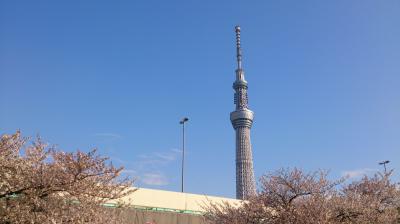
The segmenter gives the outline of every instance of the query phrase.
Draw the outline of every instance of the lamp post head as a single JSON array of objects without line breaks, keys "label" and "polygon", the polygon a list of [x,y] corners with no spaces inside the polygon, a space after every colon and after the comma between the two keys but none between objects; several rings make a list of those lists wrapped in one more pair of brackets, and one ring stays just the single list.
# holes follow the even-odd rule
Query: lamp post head
[{"label": "lamp post head", "polygon": [[186,117],[182,118],[182,120],[178,123],[183,124],[184,124],[184,123],[189,121],[190,120]]},{"label": "lamp post head", "polygon": [[379,165],[382,165],[387,164],[391,161],[387,160],[384,160],[386,161],[379,162]]}]

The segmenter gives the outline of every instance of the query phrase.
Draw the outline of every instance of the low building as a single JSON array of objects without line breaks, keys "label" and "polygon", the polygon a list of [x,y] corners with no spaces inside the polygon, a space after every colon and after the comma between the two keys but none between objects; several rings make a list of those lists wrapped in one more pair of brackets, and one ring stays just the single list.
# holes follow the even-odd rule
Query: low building
[{"label": "low building", "polygon": [[[205,211],[205,207],[211,203],[218,203],[220,204],[226,202],[235,205],[240,205],[241,200],[213,196],[176,192],[142,188],[138,188],[133,194],[123,199],[123,203],[128,203],[132,208],[124,216],[135,224],[201,224],[206,223],[202,215]],[[111,202],[105,205],[107,206],[113,207],[118,203],[114,202]]]}]

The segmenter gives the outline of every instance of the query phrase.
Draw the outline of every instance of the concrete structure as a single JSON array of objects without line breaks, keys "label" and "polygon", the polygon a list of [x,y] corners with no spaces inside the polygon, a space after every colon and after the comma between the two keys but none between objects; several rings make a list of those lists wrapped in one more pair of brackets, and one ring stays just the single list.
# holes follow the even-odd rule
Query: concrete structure
[{"label": "concrete structure", "polygon": [[240,26],[235,26],[236,34],[237,58],[236,80],[233,84],[233,88],[235,91],[234,98],[234,102],[236,105],[236,110],[230,113],[230,117],[233,127],[236,132],[236,197],[239,199],[247,199],[256,193],[255,182],[253,167],[252,150],[250,136],[250,130],[252,126],[254,114],[248,107],[248,96],[247,92],[248,86],[244,76],[244,72],[242,68],[242,58],[240,40]]},{"label": "concrete structure", "polygon": [[127,203],[132,209],[124,210],[121,216],[128,221],[133,223],[148,224],[205,224],[207,223],[205,219],[202,215],[205,211],[205,207],[211,203],[217,204],[228,203],[234,206],[238,206],[243,202],[240,200],[211,196],[168,191],[140,188],[138,188],[135,192],[119,201],[111,201],[104,206],[115,207],[120,202]]},{"label": "concrete structure", "polygon": [[[239,205],[242,200],[212,196],[168,191],[142,188],[138,188],[135,192],[128,196],[123,199],[122,202],[130,204],[132,207],[141,208],[154,208],[154,210],[159,210],[172,211],[184,213],[196,213],[201,214],[204,210],[204,206],[211,203],[222,203],[227,202],[233,205]],[[116,204],[116,202],[111,201],[110,204]]]}]

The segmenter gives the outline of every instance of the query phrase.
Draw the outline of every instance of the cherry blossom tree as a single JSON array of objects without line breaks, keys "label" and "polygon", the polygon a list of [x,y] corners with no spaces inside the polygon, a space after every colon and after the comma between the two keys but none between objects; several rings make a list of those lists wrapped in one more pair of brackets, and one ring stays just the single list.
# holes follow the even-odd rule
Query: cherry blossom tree
[{"label": "cherry blossom tree", "polygon": [[[39,137],[28,145],[28,138],[21,137],[21,133],[18,132],[12,135],[2,135],[0,141],[0,223],[8,224],[17,223],[123,223],[123,220],[119,220],[119,215],[124,209],[111,209],[102,205],[111,200],[118,200],[134,191],[131,187],[133,183],[130,179],[121,179],[120,175],[123,168],[117,168],[105,157],[99,156],[96,150],[85,152],[80,151],[72,152],[64,152],[46,144]],[[119,204],[121,208],[127,205]]]},{"label": "cherry blossom tree", "polygon": [[399,208],[400,204],[399,185],[391,181],[390,177],[393,171],[385,173],[378,173],[371,177],[366,176],[359,180],[348,183],[343,179],[335,181],[330,181],[327,177],[328,173],[324,171],[320,171],[307,173],[299,169],[281,169],[276,172],[265,175],[260,179],[260,190],[258,194],[247,201],[245,201],[239,206],[235,206],[231,204],[212,204],[207,207],[207,212],[205,216],[210,223],[219,224],[227,224],[229,223],[240,224],[330,224],[343,223],[348,224],[352,223],[357,224],[386,224],[399,223],[400,212]]}]

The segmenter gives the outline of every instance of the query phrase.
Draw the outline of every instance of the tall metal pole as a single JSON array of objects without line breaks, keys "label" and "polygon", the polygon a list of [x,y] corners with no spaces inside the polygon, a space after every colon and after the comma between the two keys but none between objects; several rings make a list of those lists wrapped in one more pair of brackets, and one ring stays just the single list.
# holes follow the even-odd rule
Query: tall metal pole
[{"label": "tall metal pole", "polygon": [[181,192],[184,192],[184,167],[185,151],[185,124],[189,119],[186,117],[184,117],[180,122],[181,125],[182,123],[182,162],[181,179]]},{"label": "tall metal pole", "polygon": [[385,161],[383,161],[379,163],[379,165],[383,165],[384,167],[384,173],[386,174],[387,173],[386,164],[387,164],[391,161],[387,160]]},{"label": "tall metal pole", "polygon": [[182,133],[182,162],[181,179],[181,192],[184,192],[184,167],[185,151],[185,123],[183,123],[182,128],[183,132]]}]

